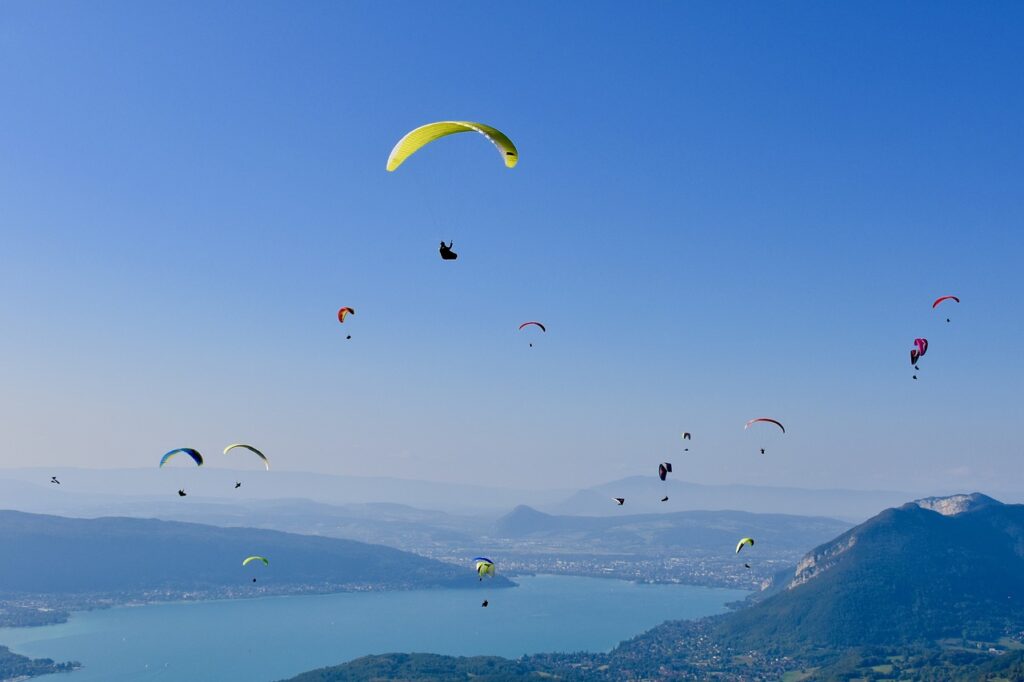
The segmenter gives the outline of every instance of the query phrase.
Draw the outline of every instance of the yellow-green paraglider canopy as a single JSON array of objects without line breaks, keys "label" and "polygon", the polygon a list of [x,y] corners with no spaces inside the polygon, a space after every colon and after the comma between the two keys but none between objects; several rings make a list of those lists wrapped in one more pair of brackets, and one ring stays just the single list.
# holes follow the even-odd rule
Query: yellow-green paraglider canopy
[{"label": "yellow-green paraglider canopy", "polygon": [[493,577],[495,574],[495,565],[491,560],[485,557],[477,557],[474,559],[475,565],[475,569],[478,575],[481,579],[485,576]]},{"label": "yellow-green paraglider canopy", "polygon": [[269,561],[264,557],[255,555],[245,558],[242,563],[242,566],[245,566],[251,562],[256,561],[261,561],[264,565],[269,566]]},{"label": "yellow-green paraglider canopy", "polygon": [[429,124],[416,128],[400,139],[390,153],[386,167],[387,171],[394,171],[410,156],[424,146],[442,137],[462,132],[479,132],[495,145],[501,154],[507,167],[512,169],[518,162],[518,153],[516,147],[504,133],[490,126],[481,123],[464,121],[443,121]]}]

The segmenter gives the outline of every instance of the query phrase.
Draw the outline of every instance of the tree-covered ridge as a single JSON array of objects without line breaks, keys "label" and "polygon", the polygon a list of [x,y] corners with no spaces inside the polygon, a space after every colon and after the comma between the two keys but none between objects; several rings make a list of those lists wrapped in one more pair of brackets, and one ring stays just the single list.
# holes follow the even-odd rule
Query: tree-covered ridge
[{"label": "tree-covered ridge", "polygon": [[52,659],[33,659],[11,652],[7,646],[0,646],[0,680],[13,680],[38,676],[60,672],[70,672],[81,665],[76,662],[55,663]]},{"label": "tree-covered ridge", "polygon": [[453,657],[430,654],[390,654],[362,657],[342,666],[320,669],[304,673],[292,679],[292,682],[344,682],[364,680],[399,682],[405,680],[434,680],[438,682],[511,682],[515,680],[544,679],[548,676],[537,669],[535,665],[527,660],[516,661],[493,656]]},{"label": "tree-covered ridge", "polygon": [[[290,590],[323,591],[353,589],[405,589],[431,587],[477,587],[477,581],[471,566],[453,565],[395,549],[353,541],[248,528],[222,528],[197,524],[130,518],[77,519],[0,510],[0,546],[18,548],[18,552],[8,552],[0,566],[0,598],[9,599],[24,595],[81,595],[204,592],[235,590],[238,597],[257,590]],[[255,553],[268,557],[270,566],[241,566],[242,559]],[[491,586],[508,586],[508,582],[498,576]]]}]

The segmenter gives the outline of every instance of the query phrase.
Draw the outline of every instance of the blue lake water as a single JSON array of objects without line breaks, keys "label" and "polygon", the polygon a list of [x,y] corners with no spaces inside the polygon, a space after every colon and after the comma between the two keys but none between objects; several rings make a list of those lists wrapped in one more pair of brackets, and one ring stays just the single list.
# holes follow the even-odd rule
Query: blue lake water
[{"label": "blue lake water", "polygon": [[[70,682],[124,682],[157,679],[165,682],[232,681],[260,682],[285,678],[310,669],[340,663],[369,653],[426,652],[456,655],[494,654],[513,658],[528,653],[563,651],[603,651],[666,620],[699,617],[724,611],[724,604],[745,597],[745,591],[678,585],[640,585],[618,580],[560,576],[517,577],[518,587],[509,589],[447,590],[275,597],[255,599],[159,604],[75,613],[66,624],[36,628],[0,628],[0,643],[25,656],[81,661],[85,667],[69,675],[53,675],[37,679]],[[489,608],[479,606],[484,597],[490,600]]]}]

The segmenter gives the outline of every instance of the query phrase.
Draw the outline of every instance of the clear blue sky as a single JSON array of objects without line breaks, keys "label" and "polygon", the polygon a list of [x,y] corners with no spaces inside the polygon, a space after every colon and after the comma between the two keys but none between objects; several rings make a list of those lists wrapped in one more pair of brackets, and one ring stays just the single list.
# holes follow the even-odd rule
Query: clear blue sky
[{"label": "clear blue sky", "polygon": [[[1017,3],[644,3],[580,3],[94,2],[7,2],[0,4],[0,426],[5,443],[0,465],[152,466],[166,449],[185,445],[211,451],[237,440],[258,443],[282,469],[545,487],[584,485],[654,469],[668,457],[682,480],[922,490],[1020,489],[1023,366],[1017,352],[1024,327],[1024,142],[1024,5]],[[522,161],[509,171],[485,141],[471,134],[448,138],[414,156],[394,174],[383,171],[390,148],[407,129],[441,119],[479,120],[501,128],[518,144]],[[741,429],[747,418],[767,415],[785,421],[789,432],[758,455],[762,437]],[[916,335],[932,341],[914,382],[907,354]],[[935,296],[960,294],[951,325],[928,307]],[[516,326],[528,318],[544,321],[550,330],[531,347]],[[435,247],[452,238],[461,259],[443,264]],[[333,316],[341,304],[358,310],[342,328]],[[690,454],[679,451],[682,430],[694,433]]]}]

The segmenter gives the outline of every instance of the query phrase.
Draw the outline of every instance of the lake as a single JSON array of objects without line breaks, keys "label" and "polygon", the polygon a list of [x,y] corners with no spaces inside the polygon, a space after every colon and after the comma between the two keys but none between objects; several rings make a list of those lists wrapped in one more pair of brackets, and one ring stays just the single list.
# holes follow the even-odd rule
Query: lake
[{"label": "lake", "polygon": [[[619,580],[544,575],[516,578],[519,587],[509,589],[443,590],[274,597],[218,601],[167,603],[74,613],[68,623],[41,628],[0,628],[0,643],[26,656],[80,661],[85,667],[69,675],[52,675],[36,679],[70,682],[123,682],[158,679],[164,682],[231,681],[260,682],[285,678],[310,669],[336,664],[371,653],[426,652],[456,655],[489,654],[514,657],[529,653],[564,651],[608,651],[620,642],[669,619],[694,618],[723,612],[725,603],[744,598],[746,591],[681,585],[640,585]],[[485,597],[491,601],[487,609],[479,605]]]}]

